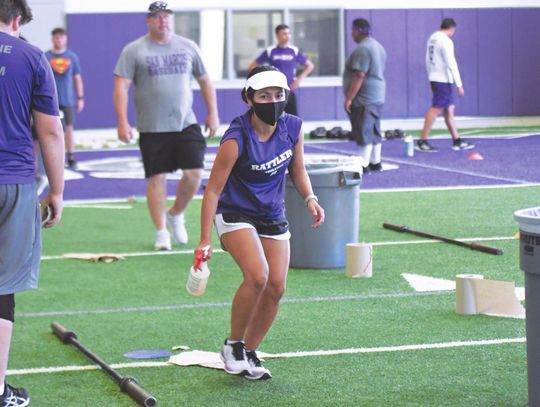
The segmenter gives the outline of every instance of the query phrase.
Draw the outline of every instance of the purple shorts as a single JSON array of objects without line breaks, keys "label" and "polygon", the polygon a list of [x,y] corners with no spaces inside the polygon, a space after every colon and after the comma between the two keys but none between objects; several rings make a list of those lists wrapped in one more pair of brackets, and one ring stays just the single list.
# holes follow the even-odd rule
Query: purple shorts
[{"label": "purple shorts", "polygon": [[434,82],[430,82],[433,94],[432,107],[437,108],[441,108],[445,109],[454,104],[453,97],[453,84],[449,83]]}]

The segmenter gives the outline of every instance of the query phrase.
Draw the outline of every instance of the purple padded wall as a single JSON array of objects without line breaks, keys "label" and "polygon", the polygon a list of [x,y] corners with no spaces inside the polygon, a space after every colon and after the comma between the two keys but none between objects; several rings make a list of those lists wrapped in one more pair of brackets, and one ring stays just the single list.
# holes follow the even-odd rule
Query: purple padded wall
[{"label": "purple padded wall", "polygon": [[[493,10],[480,10],[478,14],[478,82],[477,86],[479,105],[479,116],[509,116],[513,114],[512,99],[512,88],[513,84],[512,73],[512,35],[511,13],[503,8]],[[469,86],[466,90],[468,93]]]},{"label": "purple padded wall", "polygon": [[[540,115],[540,52],[540,24],[540,8],[524,9],[459,9],[345,10],[346,57],[356,45],[352,40],[350,30],[353,19],[360,17],[366,18],[372,23],[374,36],[382,43],[387,52],[387,101],[384,112],[384,118],[422,117],[430,106],[431,94],[424,67],[426,41],[430,34],[437,30],[444,15],[456,18],[458,29],[453,39],[466,93],[464,98],[457,100],[457,114],[490,116],[505,115]],[[86,108],[77,118],[77,128],[116,127],[116,122],[112,102],[113,70],[122,48],[129,42],[146,33],[144,13],[103,14],[71,14],[67,16],[70,46],[80,57],[85,85]],[[301,87],[298,93],[300,114],[306,120],[325,120],[346,119],[341,86]],[[226,123],[246,110],[239,96],[239,89],[217,89],[221,123]],[[202,124],[206,117],[206,108],[199,92],[195,92],[194,110]],[[130,121],[134,124],[133,106],[130,102]]]},{"label": "purple padded wall", "polygon": [[407,99],[408,79],[407,75],[408,57],[407,53],[403,52],[396,52],[396,50],[405,50],[407,46],[407,14],[406,10],[374,10],[371,14],[371,23],[373,31],[373,35],[384,47],[387,52],[387,60],[385,72],[385,77],[387,84],[386,101],[383,113],[383,117],[387,117],[402,118],[407,117]]},{"label": "purple padded wall", "polygon": [[[128,13],[124,14],[72,14],[67,16],[67,26],[69,37],[69,46],[79,56],[85,89],[85,110],[77,117],[76,128],[91,128],[116,127],[116,120],[112,100],[113,85],[114,77],[113,71],[117,60],[124,46],[146,32],[144,14],[136,13]],[[130,123],[135,125],[133,107],[130,102]]]},{"label": "purple padded wall", "polygon": [[443,10],[443,18],[450,17],[456,21],[457,27],[456,31],[452,39],[454,41],[456,58],[462,79],[465,92],[464,98],[458,98],[456,92],[456,114],[461,115],[478,116],[478,54],[479,50],[478,45],[478,10],[472,9],[454,9],[452,10]]},{"label": "purple padded wall", "polygon": [[419,117],[424,116],[431,103],[431,90],[426,75],[425,62],[426,46],[427,40],[432,33],[438,29],[442,18],[442,14],[440,10],[409,10],[407,13],[407,48],[399,50],[389,50],[389,52],[403,52],[407,53],[408,65],[406,69],[408,80],[408,90],[407,117]]},{"label": "purple padded wall", "polygon": [[540,8],[537,9],[516,9],[512,10],[512,26],[513,30],[512,35],[512,54],[507,57],[513,60],[512,74],[513,80],[513,115],[540,115],[540,42]]}]

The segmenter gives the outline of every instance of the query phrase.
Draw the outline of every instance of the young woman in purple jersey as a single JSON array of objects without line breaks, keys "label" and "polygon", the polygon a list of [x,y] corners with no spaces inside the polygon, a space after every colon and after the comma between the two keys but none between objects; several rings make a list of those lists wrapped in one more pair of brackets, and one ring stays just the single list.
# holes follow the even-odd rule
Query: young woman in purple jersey
[{"label": "young woman in purple jersey", "polygon": [[279,307],[279,302],[285,290],[290,254],[288,222],[285,216],[284,200],[285,186],[285,174],[287,170],[299,194],[304,198],[307,209],[314,219],[313,228],[319,227],[324,221],[324,210],[318,203],[304,165],[302,122],[300,118],[283,112],[287,101],[289,89],[285,75],[275,68],[268,66],[260,66],[250,70],[241,98],[251,107],[245,114],[234,119],[222,139],[203,199],[201,223],[201,239],[196,252],[211,244],[212,223],[214,222],[223,248],[229,252],[243,273],[243,280],[233,299],[230,336],[226,340],[221,354],[227,373],[241,375],[253,380],[272,378],[270,371],[262,366],[255,352],[273,323]]}]

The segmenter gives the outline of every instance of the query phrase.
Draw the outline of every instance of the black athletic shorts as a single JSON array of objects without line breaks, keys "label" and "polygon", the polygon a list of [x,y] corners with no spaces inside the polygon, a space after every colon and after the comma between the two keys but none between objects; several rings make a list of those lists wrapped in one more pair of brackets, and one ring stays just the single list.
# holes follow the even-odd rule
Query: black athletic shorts
[{"label": "black athletic shorts", "polygon": [[64,126],[74,125],[75,115],[75,107],[71,106],[59,106],[59,110],[64,113],[63,114],[62,123]]},{"label": "black athletic shorts", "polygon": [[194,124],[179,132],[140,133],[139,144],[142,156],[146,178],[160,174],[173,172],[179,169],[200,169],[204,168],[204,156],[206,148],[206,142],[198,124]]},{"label": "black athletic shorts", "polygon": [[272,238],[278,240],[285,240],[290,238],[289,227],[288,221],[284,216],[276,220],[264,219],[258,219],[248,215],[236,213],[223,213],[221,214],[217,214],[215,220],[216,227],[219,237],[225,233],[241,229],[250,228],[255,229],[258,235],[262,237]]},{"label": "black athletic shorts", "polygon": [[381,144],[382,135],[380,127],[380,122],[382,107],[382,105],[363,105],[356,107],[351,107],[351,113],[348,115],[351,123],[351,135],[358,145],[363,146],[371,144]]}]

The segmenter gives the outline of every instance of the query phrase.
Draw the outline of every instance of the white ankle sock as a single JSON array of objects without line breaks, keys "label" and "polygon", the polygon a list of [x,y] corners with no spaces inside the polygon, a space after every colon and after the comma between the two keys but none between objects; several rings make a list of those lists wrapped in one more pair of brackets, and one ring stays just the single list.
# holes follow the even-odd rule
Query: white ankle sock
[{"label": "white ankle sock", "polygon": [[373,149],[371,154],[370,161],[371,164],[378,164],[381,162],[382,148],[382,143],[377,144],[373,145]]},{"label": "white ankle sock", "polygon": [[3,395],[5,390],[5,382],[3,382],[0,386],[0,395]]},{"label": "white ankle sock", "polygon": [[366,164],[366,166],[369,164],[373,149],[373,145],[371,144],[369,144],[365,146],[359,146],[359,153],[360,155],[363,159]]}]

